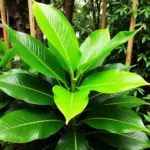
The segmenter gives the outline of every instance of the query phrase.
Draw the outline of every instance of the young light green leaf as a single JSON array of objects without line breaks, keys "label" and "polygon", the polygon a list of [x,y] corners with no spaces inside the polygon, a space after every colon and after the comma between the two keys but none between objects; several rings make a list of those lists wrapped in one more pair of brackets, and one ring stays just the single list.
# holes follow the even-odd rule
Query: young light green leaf
[{"label": "young light green leaf", "polygon": [[59,110],[62,112],[66,119],[66,123],[67,125],[69,121],[74,117],[79,114],[84,110],[88,103],[88,96],[89,92],[87,90],[83,90],[73,93],[72,93],[64,88],[59,86],[55,86],[53,89],[54,95],[54,100]]},{"label": "young light green leaf", "polygon": [[29,103],[40,105],[50,105],[54,104],[53,98],[50,92],[50,88],[51,88],[49,84],[43,80],[40,79],[40,78],[30,74],[18,72],[11,73],[12,71],[9,74],[9,72],[0,76],[0,88],[4,93],[8,94],[8,95],[18,99],[23,100]]},{"label": "young light green leaf", "polygon": [[81,90],[85,89],[93,91],[96,91],[104,93],[113,93],[120,92],[134,88],[141,86],[148,85],[150,85],[150,84],[145,81],[142,77],[134,73],[122,71],[116,70],[107,70],[109,71],[100,72],[93,74],[85,79],[79,88]]},{"label": "young light green leaf", "polygon": [[102,104],[101,102],[101,105],[110,106],[117,106],[127,108],[132,108],[142,105],[150,105],[150,104],[139,98],[132,96],[123,96],[125,97],[113,98],[103,102]]},{"label": "young light green leaf", "polygon": [[37,22],[39,26],[43,32],[46,36],[49,42],[50,48],[53,53],[57,57],[58,57],[63,67],[72,75],[73,75],[73,72],[77,66],[80,60],[81,54],[80,54],[78,42],[74,31],[72,27],[68,21],[60,11],[49,5],[47,5],[40,3],[34,2],[33,7],[33,12]]},{"label": "young light green leaf", "polygon": [[57,59],[47,47],[40,41],[36,39],[31,36],[24,33],[18,32],[5,25],[9,34],[9,37],[10,41],[15,49],[16,49],[17,53],[25,62],[38,71],[44,74],[60,80],[61,81],[65,84],[66,84],[64,72],[60,65],[60,64]]},{"label": "young light green leaf", "polygon": [[95,68],[101,64],[102,64],[105,59],[111,52],[113,50],[120,45],[126,42],[138,32],[141,28],[135,31],[124,31],[120,32],[111,40],[107,43],[108,44],[104,46],[102,50],[101,48],[101,52],[100,50],[99,52],[96,56],[84,63],[78,67],[78,74],[82,74],[82,73],[86,72]]},{"label": "young light green leaf", "polygon": [[134,111],[124,108],[115,107],[103,106],[97,106],[99,107],[94,107],[85,117],[81,122],[83,122],[96,129],[107,130],[111,132],[118,133],[126,133],[131,132],[144,131],[149,133],[149,131],[144,125],[141,119]]},{"label": "young light green leaf", "polygon": [[68,150],[68,148],[71,150],[89,150],[89,147],[88,142],[82,133],[70,131],[67,132],[67,133],[62,136],[57,145],[56,150]]},{"label": "young light green leaf", "polygon": [[18,110],[10,113],[0,118],[0,140],[16,143],[24,143],[32,141],[37,139],[41,139],[46,138],[52,135],[62,128],[64,123],[63,122],[60,117],[59,117],[55,114],[52,112],[42,112],[24,109],[20,110]]},{"label": "young light green leaf", "polygon": [[108,29],[97,30],[92,33],[91,34],[82,44],[80,48],[82,55],[81,62],[80,60],[79,68],[85,63],[91,60],[97,56],[110,40],[109,29],[107,28]]}]

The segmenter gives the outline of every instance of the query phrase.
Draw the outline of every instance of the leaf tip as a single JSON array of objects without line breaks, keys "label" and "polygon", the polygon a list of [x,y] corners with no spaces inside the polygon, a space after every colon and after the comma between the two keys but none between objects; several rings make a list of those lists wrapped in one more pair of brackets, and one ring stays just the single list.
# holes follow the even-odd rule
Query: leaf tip
[{"label": "leaf tip", "polygon": [[70,120],[66,120],[66,125],[68,125],[69,121]]}]

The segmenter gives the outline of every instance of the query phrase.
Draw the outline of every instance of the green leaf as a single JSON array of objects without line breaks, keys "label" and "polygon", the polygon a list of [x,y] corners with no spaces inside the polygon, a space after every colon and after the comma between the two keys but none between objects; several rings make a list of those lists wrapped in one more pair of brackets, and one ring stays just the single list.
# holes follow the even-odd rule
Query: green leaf
[{"label": "green leaf", "polygon": [[59,141],[57,145],[56,150],[68,150],[68,148],[71,150],[89,150],[89,147],[88,142],[85,138],[83,134],[80,132],[81,133],[77,132],[69,131],[64,135],[63,135],[61,139]]},{"label": "green leaf", "polygon": [[60,65],[60,64],[57,59],[52,53],[45,45],[41,43],[41,41],[36,39],[31,36],[24,33],[18,32],[5,25],[9,34],[9,37],[10,41],[20,57],[29,65],[33,68],[34,68],[38,71],[44,74],[52,77],[58,79],[64,83],[65,83],[65,75],[63,70]]},{"label": "green leaf", "polygon": [[133,67],[131,66],[126,65],[119,63],[114,63],[112,64],[103,65],[105,66],[101,67],[101,71],[113,70],[116,69],[117,70],[128,71]]},{"label": "green leaf", "polygon": [[85,79],[79,88],[79,90],[87,89],[88,90],[96,91],[104,93],[113,93],[120,92],[134,88],[141,86],[148,85],[149,85],[142,77],[134,73],[121,71],[117,70],[108,70],[110,71],[106,71],[93,74]]},{"label": "green leaf", "polygon": [[54,96],[54,100],[59,110],[62,112],[66,119],[66,123],[67,125],[69,121],[74,117],[79,114],[84,110],[88,103],[88,96],[89,92],[87,90],[83,90],[73,93],[72,93],[64,88],[60,86],[56,86],[53,88]]},{"label": "green leaf", "polygon": [[74,31],[72,27],[68,21],[60,11],[49,5],[42,4],[40,3],[34,2],[33,7],[33,12],[35,16],[37,22],[39,26],[48,39],[51,51],[58,57],[63,67],[72,75],[73,75],[73,72],[76,68],[80,60],[81,55],[79,49],[79,45]]},{"label": "green leaf", "polygon": [[9,50],[6,45],[2,40],[1,38],[0,40],[0,51],[5,53],[6,52]]},{"label": "green leaf", "polygon": [[16,52],[14,48],[13,48],[9,50],[8,50],[4,53],[4,57],[3,55],[0,62],[0,67],[4,67],[13,59],[16,54]]},{"label": "green leaf", "polygon": [[108,29],[104,29],[95,31],[88,36],[87,38],[82,44],[80,48],[82,55],[82,57],[80,63],[78,67],[79,68],[84,64],[96,57],[106,45],[110,40],[109,29],[107,28]]},{"label": "green leaf", "polygon": [[116,106],[128,108],[132,108],[142,105],[150,105],[150,104],[139,98],[132,96],[124,96],[126,97],[113,98],[103,102],[102,104],[101,102],[101,105],[110,106]]},{"label": "green leaf", "polygon": [[110,99],[115,98],[123,97],[128,95],[129,91],[125,91],[123,92],[110,94],[98,93],[90,97],[90,100],[91,98],[94,103],[96,101],[98,103],[102,103]]},{"label": "green leaf", "polygon": [[8,114],[1,118],[0,119],[0,140],[16,143],[24,143],[32,141],[37,139],[41,139],[46,138],[56,133],[57,131],[61,129],[63,125],[63,121],[55,114],[52,112],[42,112],[24,109],[20,110],[18,110]]},{"label": "green leaf", "polygon": [[29,103],[40,105],[50,105],[54,104],[53,98],[50,92],[51,86],[46,82],[38,77],[27,73],[19,72],[18,73],[14,71],[14,73],[10,73],[13,71],[4,74],[0,76],[0,89],[5,93],[15,98],[23,100]]},{"label": "green leaf", "polygon": [[124,108],[113,107],[103,106],[98,106],[97,108],[95,107],[89,112],[81,122],[83,122],[96,129],[107,130],[111,132],[118,133],[126,133],[131,132],[144,131],[149,132],[149,131],[144,125],[141,119],[134,111]]},{"label": "green leaf", "polygon": [[107,143],[111,145],[122,149],[129,150],[139,150],[143,149],[150,148],[150,142],[148,138],[145,133],[141,132],[137,132],[133,133],[119,134],[107,133],[103,133],[100,135],[101,139],[105,141]]},{"label": "green leaf", "polygon": [[145,115],[144,116],[145,120],[148,122],[150,122],[150,116],[148,115],[149,116]]},{"label": "green leaf", "polygon": [[93,69],[97,67],[101,64],[102,64],[105,59],[111,52],[111,51],[120,45],[126,42],[138,32],[141,28],[135,31],[124,31],[120,32],[111,40],[110,41],[107,45],[103,47],[99,53],[89,61],[83,64],[78,69],[79,73],[77,74],[83,74],[83,73]]}]

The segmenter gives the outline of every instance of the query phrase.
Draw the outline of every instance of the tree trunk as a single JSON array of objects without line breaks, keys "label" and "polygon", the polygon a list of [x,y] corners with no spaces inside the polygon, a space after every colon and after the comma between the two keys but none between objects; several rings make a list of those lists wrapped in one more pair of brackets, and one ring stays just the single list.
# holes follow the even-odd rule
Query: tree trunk
[{"label": "tree trunk", "polygon": [[73,16],[74,2],[74,0],[66,0],[66,16],[70,23],[72,24]]},{"label": "tree trunk", "polygon": [[[131,65],[132,54],[134,41],[134,37],[132,38],[128,41],[127,52],[126,56],[126,60],[125,64],[127,65]],[[134,12],[137,11],[138,7],[137,2],[136,4],[136,0],[133,0],[132,8],[133,12],[131,16],[130,25],[130,29],[128,30],[133,31],[135,29],[136,19],[134,16]]]},{"label": "tree trunk", "polygon": [[106,28],[106,21],[107,23],[106,19],[107,7],[107,0],[103,0],[102,13],[102,24],[101,28],[104,29]]},{"label": "tree trunk", "polygon": [[32,8],[32,0],[28,0],[29,16],[30,28],[30,32],[31,36],[36,37],[35,24],[34,15],[33,17]]},{"label": "tree trunk", "polygon": [[23,23],[22,18],[20,14],[20,12],[18,8],[16,8],[15,13],[14,19],[15,19],[17,30],[21,32],[25,32],[25,27]]},{"label": "tree trunk", "polygon": [[100,17],[101,5],[101,1],[103,0],[96,0],[97,14],[97,24],[96,22],[97,26],[95,29],[95,30],[99,29],[100,25]]},{"label": "tree trunk", "polygon": [[93,29],[94,31],[97,27],[96,16],[96,14],[94,6],[94,0],[90,0],[91,7],[93,12],[92,11],[93,22],[94,26],[93,24]]},{"label": "tree trunk", "polygon": [[[6,19],[7,19],[6,16],[5,8],[4,4],[4,0],[0,0],[0,6],[1,14],[1,18],[5,24],[6,22],[7,24]],[[6,29],[3,24],[3,30],[4,40],[7,47],[10,48],[10,42],[9,44],[8,34]],[[10,61],[9,67],[10,65],[10,69],[12,69],[12,64]]]},{"label": "tree trunk", "polygon": [[[43,34],[37,23],[35,23],[36,25],[35,24],[36,28],[36,38],[42,41],[43,41]],[[37,0],[37,2],[45,3],[46,4],[50,4],[51,2],[51,0]]]},{"label": "tree trunk", "polygon": [[93,1],[95,0],[90,0],[91,9],[92,11],[93,25],[93,31],[99,29],[100,23],[100,18],[101,4],[101,0],[97,0]]},{"label": "tree trunk", "polygon": [[[0,7],[1,13],[1,17],[4,23],[6,23],[6,14],[4,4],[4,0],[0,0]],[[3,31],[5,44],[6,44],[9,49],[10,47],[10,42],[9,44],[8,34],[5,27],[3,25]]]}]

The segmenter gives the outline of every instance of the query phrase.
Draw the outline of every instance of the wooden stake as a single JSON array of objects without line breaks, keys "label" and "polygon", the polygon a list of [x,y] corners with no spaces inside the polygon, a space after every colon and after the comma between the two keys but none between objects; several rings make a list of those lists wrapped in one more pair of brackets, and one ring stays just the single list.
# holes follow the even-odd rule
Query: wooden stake
[{"label": "wooden stake", "polygon": [[[125,64],[127,65],[131,65],[132,54],[134,41],[134,37],[132,38],[128,41],[127,49],[126,60]],[[132,31],[136,29],[135,28],[136,20],[134,16],[134,12],[137,11],[138,7],[137,2],[136,4],[136,0],[133,0],[132,7],[133,12],[131,16],[130,25],[130,29],[128,30]]]},{"label": "wooden stake", "polygon": [[9,18],[9,11],[7,9],[6,12],[7,16],[6,14],[7,18],[7,25],[10,25]]},{"label": "wooden stake", "polygon": [[[4,0],[0,0],[0,5],[1,15],[1,19],[4,20],[2,21],[6,23],[6,14],[4,4]],[[8,34],[6,29],[3,25],[3,30],[4,40],[7,47],[10,48],[10,42],[9,44]]]},{"label": "wooden stake", "polygon": [[102,24],[101,29],[105,29],[106,27],[106,21],[107,23],[106,19],[107,7],[107,0],[103,0],[102,11]]},{"label": "wooden stake", "polygon": [[30,28],[30,32],[31,36],[36,37],[35,23],[34,17],[32,11],[32,0],[28,0],[28,4],[29,14],[29,18]]}]

